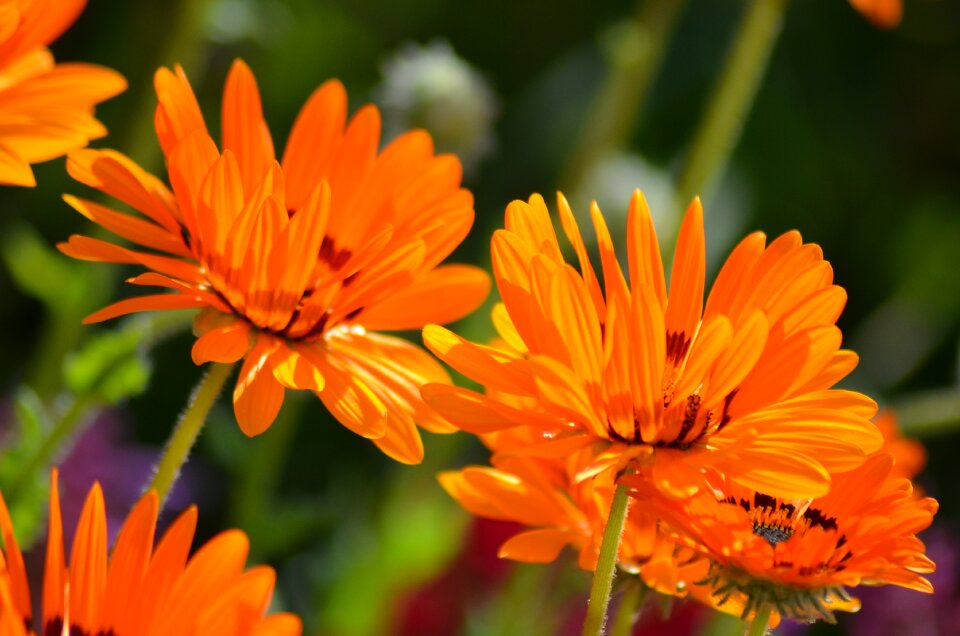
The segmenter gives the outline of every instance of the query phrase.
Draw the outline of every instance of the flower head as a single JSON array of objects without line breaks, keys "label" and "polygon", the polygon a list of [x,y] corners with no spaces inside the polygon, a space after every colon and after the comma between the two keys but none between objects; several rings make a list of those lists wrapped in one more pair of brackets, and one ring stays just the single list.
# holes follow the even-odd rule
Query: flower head
[{"label": "flower head", "polygon": [[[561,224],[579,259],[579,271],[565,262],[545,204],[539,196],[507,206],[505,229],[495,232],[492,248],[494,271],[503,302],[492,317],[504,343],[496,348],[475,344],[435,325],[424,329],[424,343],[444,361],[487,388],[487,395],[455,387],[426,384],[422,391],[426,401],[462,429],[479,433],[529,426],[538,442],[523,452],[563,454],[587,447],[594,456],[576,477],[577,481],[628,465],[647,474],[660,488],[681,497],[700,489],[705,468],[718,469],[736,483],[789,498],[825,495],[832,472],[854,469],[883,441],[870,419],[877,407],[867,396],[829,388],[855,367],[857,355],[840,348],[841,334],[835,323],[846,300],[845,291],[832,283],[832,270],[816,244],[804,244],[798,232],[789,232],[767,245],[763,233],[753,233],[733,249],[704,304],[705,268],[703,221],[699,201],[694,201],[681,225],[668,292],[653,224],[643,196],[637,191],[631,202],[627,231],[629,284],[617,260],[611,236],[596,205],[592,210],[602,266],[602,287],[573,216],[562,195],[559,199]],[[523,396],[529,403],[520,409],[502,395]]]},{"label": "flower head", "polygon": [[[276,579],[272,568],[260,566],[244,571],[249,542],[241,531],[226,531],[210,540],[192,556],[188,557],[197,521],[197,508],[191,507],[176,520],[154,547],[154,537],[158,508],[155,492],[147,492],[127,517],[108,560],[104,499],[98,483],[90,489],[76,530],[68,567],[65,557],[56,470],[51,489],[49,526],[42,600],[42,634],[110,634],[114,636],[139,636],[218,633],[227,636],[300,636],[301,620],[290,614],[266,615]],[[32,636],[33,614],[25,568],[6,506],[0,496],[0,524],[5,548],[0,554],[0,632],[7,636]]]},{"label": "flower head", "polygon": [[933,572],[935,566],[924,554],[924,545],[915,535],[929,526],[938,507],[935,499],[915,497],[909,480],[891,476],[893,461],[888,454],[878,453],[856,470],[834,476],[830,493],[820,498],[786,500],[744,488],[718,475],[712,475],[711,486],[687,500],[669,498],[639,482],[635,494],[676,540],[711,560],[711,572],[704,583],[710,586],[709,602],[723,610],[727,604],[746,615],[765,604],[771,604],[780,614],[800,620],[824,618],[832,621],[832,610],[857,611],[859,603],[847,595],[844,587],[891,584],[931,594],[933,587],[921,574]]},{"label": "flower head", "polygon": [[439,264],[465,237],[473,221],[472,194],[460,187],[461,169],[456,157],[434,154],[430,137],[423,131],[409,132],[378,152],[380,118],[374,106],[362,107],[347,124],[346,95],[340,82],[328,81],[312,95],[297,119],[279,164],[262,114],[258,89],[251,71],[239,60],[232,68],[224,90],[222,148],[213,142],[183,70],[158,70],[155,80],[157,93],[156,132],[166,157],[171,189],[114,151],[84,150],[71,154],[67,167],[73,177],[139,210],[143,219],[73,197],[65,197],[74,208],[103,227],[149,251],[138,251],[84,236],[73,236],[60,250],[79,259],[139,264],[151,270],[130,280],[134,284],[167,288],[170,292],[122,300],[86,318],[90,323],[137,311],[203,307],[194,325],[199,336],[192,350],[195,363],[244,361],[234,393],[235,414],[243,431],[254,436],[269,427],[281,405],[285,388],[315,391],[340,423],[377,443],[389,455],[404,462],[420,462],[423,447],[415,423],[435,431],[453,430],[422,403],[418,388],[424,381],[449,382],[447,374],[427,353],[401,339],[375,331],[416,329],[432,321],[449,322],[473,310],[488,294],[488,277],[476,267]]},{"label": "flower head", "polygon": [[30,165],[56,158],[106,134],[106,130],[93,114],[95,105],[123,91],[127,87],[124,78],[110,69],[87,64],[56,64],[47,46],[62,34],[77,18],[86,4],[86,0],[0,0],[0,121],[0,184],[31,186],[36,184]]}]

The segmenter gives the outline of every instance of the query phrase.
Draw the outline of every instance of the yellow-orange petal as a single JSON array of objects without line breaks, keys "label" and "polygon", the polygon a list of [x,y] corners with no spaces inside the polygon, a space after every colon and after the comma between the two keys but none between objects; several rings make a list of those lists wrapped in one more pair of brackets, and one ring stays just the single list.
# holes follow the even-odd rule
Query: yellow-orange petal
[{"label": "yellow-orange petal", "polygon": [[1,143],[0,144],[0,184],[32,187],[36,185],[36,182],[29,164],[17,151]]}]

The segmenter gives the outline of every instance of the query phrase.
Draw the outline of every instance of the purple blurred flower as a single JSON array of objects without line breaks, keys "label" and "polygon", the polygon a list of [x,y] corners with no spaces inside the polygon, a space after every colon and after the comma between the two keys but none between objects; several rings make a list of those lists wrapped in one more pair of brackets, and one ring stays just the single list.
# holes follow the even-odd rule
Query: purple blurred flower
[{"label": "purple blurred flower", "polygon": [[957,550],[955,529],[944,525],[936,525],[923,536],[927,546],[927,554],[937,565],[937,571],[928,576],[935,588],[935,594],[929,595],[894,586],[887,586],[875,588],[860,587],[854,591],[861,600],[863,607],[857,614],[845,617],[846,632],[854,636],[900,636],[907,634],[914,636],[946,636],[960,634],[960,554]]}]

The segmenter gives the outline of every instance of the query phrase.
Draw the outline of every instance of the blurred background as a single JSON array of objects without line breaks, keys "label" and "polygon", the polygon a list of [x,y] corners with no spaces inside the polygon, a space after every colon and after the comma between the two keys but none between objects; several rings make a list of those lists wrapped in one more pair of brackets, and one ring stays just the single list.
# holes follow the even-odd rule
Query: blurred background
[{"label": "blurred background", "polygon": [[[279,147],[308,94],[326,78],[339,77],[348,88],[352,110],[371,100],[383,108],[386,138],[411,127],[427,127],[439,147],[463,158],[466,184],[476,195],[477,224],[453,259],[489,266],[488,241],[510,200],[563,189],[581,215],[596,198],[620,241],[630,192],[639,186],[650,199],[662,242],[671,242],[679,216],[673,185],[745,4],[738,0],[539,2],[531,0],[338,0],[94,0],[74,27],[52,47],[58,60],[95,62],[115,68],[129,78],[130,90],[98,109],[111,134],[93,145],[119,149],[159,175],[163,165],[153,133],[153,70],[180,61],[191,79],[212,130],[218,129],[220,92],[231,60],[243,56],[258,77],[266,116]],[[795,227],[821,246],[851,298],[840,322],[846,345],[861,354],[861,363],[847,383],[897,410],[905,434],[925,442],[930,460],[918,484],[942,503],[935,525],[924,537],[938,566],[935,597],[886,588],[863,593],[864,610],[812,633],[878,634],[960,634],[960,490],[952,487],[960,476],[960,118],[960,2],[907,0],[902,26],[889,32],[872,27],[843,0],[805,0],[793,4],[728,169],[704,194],[710,272],[743,234],[759,228],[772,237]],[[496,548],[515,528],[471,518],[443,493],[434,477],[439,470],[486,461],[486,452],[469,435],[426,436],[426,461],[416,468],[397,465],[328,417],[319,400],[289,392],[279,421],[260,438],[250,441],[239,432],[226,399],[217,405],[165,517],[193,501],[200,503],[202,536],[233,525],[250,534],[254,561],[273,563],[280,577],[276,605],[301,613],[311,636],[578,634],[589,578],[569,560],[555,566],[520,566],[496,560]],[[4,438],[0,483],[11,489],[19,528],[40,531],[47,484],[17,481],[51,429],[66,420],[82,423],[73,453],[59,457],[67,502],[102,480],[116,529],[145,482],[157,453],[201,372],[189,360],[188,318],[174,316],[159,323],[133,319],[86,329],[79,319],[117,295],[128,270],[67,261],[51,247],[91,225],[61,202],[60,193],[82,190],[66,177],[62,158],[35,168],[40,189],[3,189],[0,218],[0,352],[0,433]],[[715,618],[691,602],[647,609],[636,634],[737,634],[738,622]],[[483,310],[454,329],[476,340],[491,336],[489,313]],[[65,512],[69,526],[80,510],[76,501]]]}]

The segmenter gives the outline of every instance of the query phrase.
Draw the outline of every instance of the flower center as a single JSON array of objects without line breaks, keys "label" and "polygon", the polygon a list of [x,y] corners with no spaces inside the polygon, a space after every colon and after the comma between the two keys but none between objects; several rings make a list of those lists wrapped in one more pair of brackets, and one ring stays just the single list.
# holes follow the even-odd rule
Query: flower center
[{"label": "flower center", "polygon": [[793,536],[793,529],[788,527],[769,526],[758,523],[753,523],[753,533],[758,536],[766,540],[771,546],[775,546],[787,540]]}]

